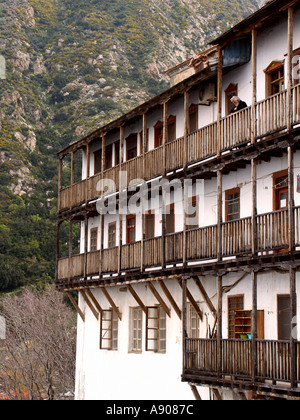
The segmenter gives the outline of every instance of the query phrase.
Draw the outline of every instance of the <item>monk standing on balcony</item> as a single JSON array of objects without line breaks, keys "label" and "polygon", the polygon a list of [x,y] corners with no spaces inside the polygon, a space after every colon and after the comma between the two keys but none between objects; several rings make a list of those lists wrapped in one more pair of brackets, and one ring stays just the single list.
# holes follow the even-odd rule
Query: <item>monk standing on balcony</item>
[{"label": "monk standing on balcony", "polygon": [[240,111],[245,108],[247,108],[247,104],[243,101],[237,96],[233,96],[230,100],[234,105],[235,106],[231,112],[232,113],[234,113]]}]

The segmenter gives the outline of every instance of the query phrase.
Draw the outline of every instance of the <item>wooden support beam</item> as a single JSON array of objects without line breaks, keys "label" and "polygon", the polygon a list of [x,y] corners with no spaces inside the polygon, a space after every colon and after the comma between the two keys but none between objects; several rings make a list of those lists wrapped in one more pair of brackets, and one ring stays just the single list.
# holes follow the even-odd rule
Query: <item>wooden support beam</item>
[{"label": "wooden support beam", "polygon": [[297,387],[297,357],[296,352],[297,330],[297,304],[296,281],[296,270],[290,267],[290,302],[291,324],[290,349],[291,349],[290,359],[291,363],[291,388]]},{"label": "wooden support beam", "polygon": [[222,203],[222,199],[223,195],[222,190],[223,186],[223,175],[221,170],[218,170],[217,177],[217,234],[218,232],[217,241],[217,258],[219,262],[222,260],[222,226],[223,222]]},{"label": "wooden support beam", "polygon": [[170,318],[171,316],[169,307],[167,305],[153,284],[154,283],[149,282],[148,285],[149,288],[157,300],[163,308],[166,313],[169,317]]},{"label": "wooden support beam", "polygon": [[181,311],[171,294],[169,290],[165,284],[163,280],[158,280],[158,282],[169,301],[171,305],[175,311],[181,321],[182,318],[182,314]]},{"label": "wooden support beam", "polygon": [[97,312],[92,304],[89,299],[84,290],[81,290],[80,292],[82,295],[86,303],[90,309],[97,320],[99,320],[99,313]]},{"label": "wooden support beam", "polygon": [[208,295],[199,277],[192,277],[199,290],[203,297],[210,310],[213,314],[215,318],[217,317],[217,313],[216,309]]},{"label": "wooden support beam", "polygon": [[[187,286],[186,290],[186,294],[188,299],[192,305],[199,317],[202,322],[203,320],[203,315],[201,310],[199,306],[192,295]],[[179,285],[182,287],[182,284],[180,280],[177,280]]]},{"label": "wooden support beam", "polygon": [[81,318],[84,323],[85,321],[85,316],[84,314],[79,307],[70,292],[66,292],[67,295],[70,301],[77,312]]},{"label": "wooden support beam", "polygon": [[223,330],[222,326],[223,318],[223,280],[222,276],[218,276],[218,286],[217,295],[218,299],[217,318],[217,347],[218,365],[217,370],[218,368],[218,375],[219,379],[221,377],[222,367],[222,344]]},{"label": "wooden support beam", "polygon": [[73,150],[71,153],[71,181],[70,179],[71,183],[71,187],[74,183],[75,177],[75,154]]},{"label": "wooden support beam", "polygon": [[294,12],[292,7],[288,7],[288,47],[287,70],[287,128],[290,133],[292,129],[292,117],[293,101],[292,94],[293,74],[292,76],[293,70],[293,66],[292,62],[293,56],[293,37],[294,29],[293,31],[294,23]]},{"label": "wooden support beam", "polygon": [[257,272],[253,271],[252,274],[252,379],[254,384],[256,382],[257,370],[257,347],[256,343],[257,339]]},{"label": "wooden support beam", "polygon": [[257,30],[253,29],[252,32],[252,106],[251,133],[251,143],[254,144],[256,140],[257,126],[256,110],[257,94]]},{"label": "wooden support beam", "polygon": [[222,401],[222,397],[218,389],[214,388],[212,390],[214,394],[216,400],[221,401]]},{"label": "wooden support beam", "polygon": [[195,400],[201,401],[202,399],[200,395],[196,386],[196,385],[189,383],[189,385],[194,396]]},{"label": "wooden support beam", "polygon": [[107,288],[100,288],[100,289],[106,297],[114,311],[117,315],[120,321],[122,320],[122,315],[119,310],[115,303],[106,289]]},{"label": "wooden support beam", "polygon": [[221,156],[221,129],[222,107],[222,97],[223,75],[223,52],[222,48],[219,47],[218,54],[218,64],[217,85],[217,103],[218,107],[217,116],[217,157]]},{"label": "wooden support beam", "polygon": [[89,297],[95,306],[96,308],[99,312],[101,314],[103,310],[99,303],[92,292],[91,291],[90,289],[86,289],[85,291],[86,293]]},{"label": "wooden support beam", "polygon": [[127,285],[127,287],[129,291],[134,298],[145,314],[147,314],[147,309],[146,307],[136,292],[131,285]]}]

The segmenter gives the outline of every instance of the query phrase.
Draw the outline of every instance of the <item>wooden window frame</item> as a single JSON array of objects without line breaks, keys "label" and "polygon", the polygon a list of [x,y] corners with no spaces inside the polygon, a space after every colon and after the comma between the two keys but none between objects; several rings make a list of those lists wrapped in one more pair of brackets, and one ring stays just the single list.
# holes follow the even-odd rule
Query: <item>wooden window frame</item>
[{"label": "wooden window frame", "polygon": [[234,107],[230,100],[233,96],[238,96],[238,84],[230,83],[226,90],[224,91],[225,93],[225,114],[229,116]]},{"label": "wooden window frame", "polygon": [[108,170],[112,168],[113,166],[113,145],[111,144],[107,146],[106,145],[105,154],[105,166],[104,170]]},{"label": "wooden window frame", "polygon": [[[188,229],[186,230],[190,230],[199,228],[199,195],[198,197],[197,195],[190,198],[189,199],[189,204],[192,204],[195,209],[197,221],[197,224],[195,225],[191,225],[187,224],[186,228]],[[191,215],[187,214],[186,216],[187,220],[188,221]],[[197,205],[194,205],[195,204]]]},{"label": "wooden window frame", "polygon": [[299,75],[297,79],[293,78],[293,85],[295,86],[299,84],[300,84],[300,48],[299,48],[293,51],[293,58],[297,56],[299,56],[299,63],[293,63],[293,71],[296,66],[299,66],[299,70],[298,68],[299,73],[298,73]]},{"label": "wooden window frame", "polygon": [[[189,338],[200,338],[200,318],[198,314],[195,309],[191,303],[188,303],[187,307],[188,311],[188,324]],[[195,319],[197,324],[195,328],[193,328],[192,321],[193,323],[193,319]],[[193,336],[193,331],[197,332],[196,333],[195,336]]]},{"label": "wooden window frame", "polygon": [[[126,139],[126,161],[128,161],[134,159],[138,156],[138,134],[136,133],[131,133]],[[133,141],[137,144],[133,147],[129,147],[131,148],[129,150],[128,145],[130,146],[130,142],[131,142]],[[134,156],[130,156],[133,152]]]},{"label": "wooden window frame", "polygon": [[[109,223],[108,228],[108,248],[111,249],[116,247],[117,246],[116,243],[116,232],[117,228],[116,226],[116,222],[111,222],[113,223]],[[111,247],[110,238],[110,229],[113,228],[113,226],[115,230],[114,235],[114,244],[116,245],[112,246]]]},{"label": "wooden window frame", "polygon": [[231,189],[225,191],[225,220],[226,222],[230,222],[229,217],[232,214],[236,214],[234,213],[229,213],[228,205],[229,203],[229,195],[232,194],[239,193],[239,203],[238,218],[233,220],[237,220],[240,219],[240,188],[238,187]]},{"label": "wooden window frame", "polygon": [[[175,233],[176,219],[175,211],[175,207],[174,203],[173,203],[168,206],[167,205],[166,218],[166,235],[170,234],[170,235]],[[173,221],[172,232],[168,232],[167,229],[168,224],[167,221],[168,216],[172,215],[171,214],[171,210],[173,212],[173,216],[174,220]]]},{"label": "wooden window frame", "polygon": [[[172,142],[172,141],[176,140],[177,133],[176,116],[172,115],[171,114],[168,118],[167,122],[168,134],[166,141],[166,143]],[[155,124],[154,129],[154,147],[156,148],[160,147],[163,143],[163,121],[159,121]],[[169,131],[172,124],[175,124],[175,138],[171,140],[170,139],[170,135]]]},{"label": "wooden window frame", "polygon": [[94,175],[96,175],[102,172],[102,149],[98,150],[93,153],[94,157]]},{"label": "wooden window frame", "polygon": [[290,299],[290,295],[288,294],[277,294],[276,299],[277,308],[276,312],[277,318],[277,337],[279,341],[279,298],[283,297],[288,298]]},{"label": "wooden window frame", "polygon": [[[90,231],[90,252],[96,252],[98,248],[98,228],[96,227],[97,228],[92,228]],[[96,234],[94,240],[94,234]],[[95,244],[94,242],[95,240]]]},{"label": "wooden window frame", "polygon": [[[144,216],[145,218],[145,239],[151,239],[155,238],[155,212],[152,212],[151,210]],[[147,218],[151,216],[152,218],[153,216],[153,228],[149,235],[148,229]]]},{"label": "wooden window frame", "polygon": [[[127,214],[126,221],[126,244],[128,244],[135,243],[136,241],[136,215],[132,214],[128,215]],[[133,241],[130,240],[130,233],[133,228],[131,227],[129,227],[129,221],[134,219],[135,221],[134,228],[135,236],[135,240]]]},{"label": "wooden window frame", "polygon": [[284,178],[288,178],[288,169],[274,173],[273,176],[273,211],[277,211],[279,209],[278,202],[278,191],[288,188],[288,184],[281,187],[279,187],[277,186],[281,179]]},{"label": "wooden window frame", "polygon": [[[189,108],[189,119],[188,128],[188,132],[190,135],[193,131],[194,132],[198,131],[199,127],[199,120],[198,122],[199,116],[199,112],[198,105],[194,104],[191,104]],[[192,114],[196,114],[195,120],[196,122],[196,126],[195,130],[192,131],[191,128],[191,123],[190,125],[191,119],[191,115],[194,115]]]},{"label": "wooden window frame", "polygon": [[[228,308],[228,339],[234,339],[235,337],[235,330],[234,325],[235,311],[238,310],[244,310],[245,300],[244,294],[240,294],[236,295],[228,296],[227,302]],[[230,306],[230,301],[234,299],[236,300],[238,299],[242,299],[242,307],[238,307],[232,308],[231,304]],[[233,325],[231,325],[231,315],[233,318]],[[231,328],[232,326],[232,330],[231,332]]]},{"label": "wooden window frame", "polygon": [[[167,341],[166,332],[167,327],[163,328],[161,325],[161,320],[162,320],[161,316],[162,314],[166,323],[166,313],[163,308],[159,305],[155,306],[150,306],[146,308],[146,351],[151,351],[157,353],[166,353],[166,345]],[[165,338],[162,338],[162,331],[165,331]],[[154,316],[150,317],[150,311],[154,312]],[[150,323],[154,322],[154,325]],[[164,346],[161,344],[164,343]],[[150,344],[154,344],[151,346]],[[156,311],[156,317],[155,315]],[[155,324],[156,320],[156,326]]]},{"label": "wooden window frame", "polygon": [[[141,354],[143,350],[143,310],[139,307],[134,307],[136,308],[131,308],[131,317],[130,324],[131,328],[130,335],[130,353],[136,353]],[[139,323],[140,321],[141,326],[139,329],[138,324],[136,328],[135,327],[135,322]],[[135,317],[135,313],[138,313],[138,317],[136,319]],[[141,333],[141,338],[139,338],[139,330]],[[135,347],[134,342],[135,340],[137,344]]]},{"label": "wooden window frame", "polygon": [[[265,74],[265,90],[266,98],[267,98],[276,94],[276,93],[272,92],[272,85],[274,85],[276,81],[281,81],[283,86],[281,91],[280,89],[280,93],[283,89],[284,91],[285,79],[285,70],[284,61],[274,61],[264,70]],[[272,74],[281,69],[282,70],[283,76],[279,78],[274,81],[272,81]]]},{"label": "wooden window frame", "polygon": [[[117,315],[112,308],[107,310],[103,310],[101,314],[100,325],[100,350],[118,351],[118,324],[119,320]],[[108,328],[104,328],[106,322],[109,323]],[[109,335],[108,337],[104,337],[104,333]],[[107,345],[104,345],[105,341],[109,341]],[[115,331],[117,335],[117,339],[114,336]],[[109,318],[105,319],[105,317],[107,314]]]}]

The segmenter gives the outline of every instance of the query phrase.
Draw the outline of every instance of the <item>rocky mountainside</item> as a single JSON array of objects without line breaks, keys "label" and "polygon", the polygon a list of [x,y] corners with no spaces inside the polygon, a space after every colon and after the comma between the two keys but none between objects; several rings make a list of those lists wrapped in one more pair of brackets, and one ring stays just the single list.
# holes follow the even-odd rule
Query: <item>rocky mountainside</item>
[{"label": "rocky mountainside", "polygon": [[263,5],[261,0],[78,0],[0,0],[0,53],[6,61],[6,79],[0,81],[0,290],[40,279],[45,280],[53,278],[55,261],[55,231],[57,167],[56,151],[167,88],[169,84],[162,71],[180,62],[203,49],[209,41]]}]

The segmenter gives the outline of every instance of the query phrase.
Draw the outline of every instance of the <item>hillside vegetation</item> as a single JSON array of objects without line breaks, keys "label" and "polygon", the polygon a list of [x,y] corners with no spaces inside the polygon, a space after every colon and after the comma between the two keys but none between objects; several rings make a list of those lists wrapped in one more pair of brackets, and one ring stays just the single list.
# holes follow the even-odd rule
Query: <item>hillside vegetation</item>
[{"label": "hillside vegetation", "polygon": [[57,170],[56,153],[60,149],[167,88],[169,84],[162,71],[204,49],[210,40],[260,7],[259,1],[250,0],[43,0],[0,0],[0,51],[6,60],[7,79],[0,82],[1,107],[0,112],[0,290],[7,290],[29,283],[46,282],[54,280],[55,263],[57,187]]}]

